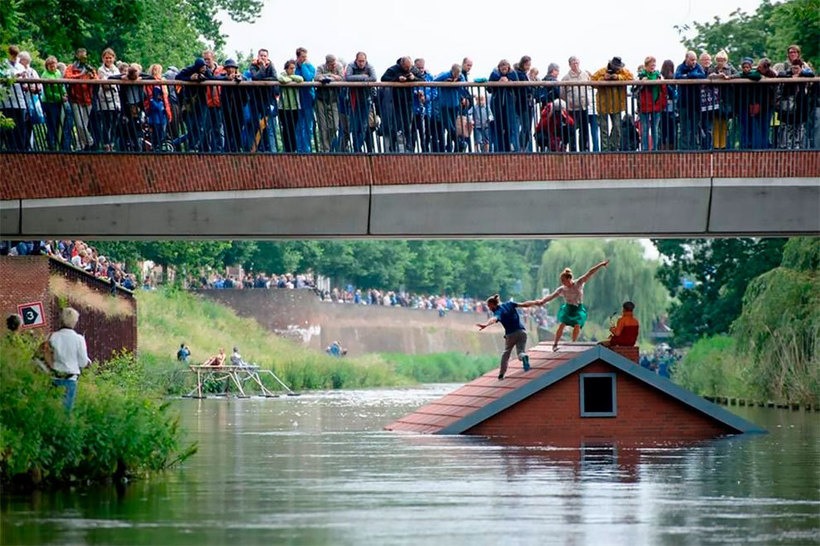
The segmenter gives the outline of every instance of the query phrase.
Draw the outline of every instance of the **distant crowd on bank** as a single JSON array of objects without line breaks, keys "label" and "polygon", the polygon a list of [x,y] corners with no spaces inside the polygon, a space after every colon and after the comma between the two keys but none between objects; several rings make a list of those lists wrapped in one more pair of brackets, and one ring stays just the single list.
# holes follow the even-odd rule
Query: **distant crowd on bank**
[{"label": "distant crowd on bank", "polygon": [[[136,274],[127,272],[124,263],[103,255],[95,248],[80,240],[58,240],[18,241],[0,240],[0,256],[13,256],[46,255],[69,264],[105,282],[133,291],[139,286]],[[144,288],[151,288],[150,278],[146,277],[143,283]]]},{"label": "distant crowd on bank", "polygon": [[[816,74],[803,59],[799,45],[790,45],[782,62],[747,57],[731,62],[727,53],[687,52],[680,63],[647,56],[633,73],[617,55],[595,72],[584,71],[577,56],[568,58],[569,70],[562,76],[559,64],[550,62],[543,78],[529,55],[514,64],[503,58],[487,77],[474,78],[469,56],[441,72],[429,72],[424,58],[401,57],[379,77],[363,51],[346,64],[330,53],[315,67],[302,47],[276,69],[267,49],[261,49],[243,72],[233,58],[219,62],[210,49],[183,69],[118,61],[114,49],[104,49],[98,67],[85,49],[78,49],[73,60],[64,63],[48,55],[42,75],[33,68],[31,55],[12,45],[0,71],[13,80],[2,103],[3,114],[15,124],[0,131],[2,150],[49,150],[251,152],[513,152],[805,148],[820,148],[820,84],[804,80]],[[560,82],[639,81],[671,83],[595,88],[589,85],[550,87],[431,87],[349,88],[326,85],[335,82]],[[162,82],[214,82],[268,81],[277,84],[266,87],[177,85]],[[88,80],[159,82],[142,85],[88,85]],[[74,84],[32,82],[41,78],[77,80]],[[746,81],[740,85],[708,85],[732,78]],[[704,85],[672,85],[676,80],[703,80]],[[300,82],[318,82],[320,87],[293,87]],[[757,85],[776,78],[778,85]]]}]

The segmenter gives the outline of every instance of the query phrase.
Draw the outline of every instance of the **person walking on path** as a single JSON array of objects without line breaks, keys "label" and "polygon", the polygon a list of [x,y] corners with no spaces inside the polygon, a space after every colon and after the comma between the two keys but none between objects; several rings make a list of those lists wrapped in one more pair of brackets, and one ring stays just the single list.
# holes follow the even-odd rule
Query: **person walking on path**
[{"label": "person walking on path", "polygon": [[553,351],[557,351],[559,341],[563,333],[565,326],[571,326],[573,329],[571,338],[574,343],[577,339],[581,329],[585,324],[587,317],[587,310],[583,303],[583,289],[586,282],[600,269],[608,266],[609,259],[594,266],[581,277],[574,281],[571,268],[565,268],[561,274],[560,278],[562,285],[552,293],[537,301],[536,305],[542,305],[560,296],[565,300],[560,308],[557,317],[559,324],[554,340]]},{"label": "person walking on path", "polygon": [[506,372],[509,358],[513,348],[517,348],[517,354],[522,363],[525,372],[530,369],[529,358],[525,351],[526,347],[527,335],[524,325],[518,313],[516,308],[525,308],[540,305],[537,300],[521,302],[510,301],[501,304],[499,295],[497,294],[489,298],[486,303],[490,311],[494,316],[484,323],[478,323],[477,327],[482,330],[495,323],[500,322],[505,330],[505,348],[502,354],[498,379],[502,380]]}]

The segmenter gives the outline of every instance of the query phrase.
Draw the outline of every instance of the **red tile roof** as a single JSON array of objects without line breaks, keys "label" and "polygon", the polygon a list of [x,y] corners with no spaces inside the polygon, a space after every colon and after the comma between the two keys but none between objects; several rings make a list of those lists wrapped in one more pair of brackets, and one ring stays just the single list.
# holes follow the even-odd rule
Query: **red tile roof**
[{"label": "red tile roof", "polygon": [[422,433],[437,433],[446,427],[467,416],[565,363],[596,345],[591,343],[578,343],[559,345],[559,351],[554,352],[550,343],[544,343],[530,348],[527,353],[530,358],[530,370],[524,373],[520,361],[511,359],[504,380],[498,380],[499,369],[495,368],[453,392],[431,403],[387,426],[385,430]]}]

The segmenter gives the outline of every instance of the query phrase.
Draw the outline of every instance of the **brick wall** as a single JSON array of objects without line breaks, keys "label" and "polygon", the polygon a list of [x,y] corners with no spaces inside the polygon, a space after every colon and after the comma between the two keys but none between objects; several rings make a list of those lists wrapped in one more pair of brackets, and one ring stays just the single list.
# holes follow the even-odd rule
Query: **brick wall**
[{"label": "brick wall", "polygon": [[1,154],[6,172],[27,172],[25,180],[0,186],[0,199],[11,199],[96,196],[180,192],[359,186],[397,184],[561,180],[740,177],[817,177],[820,172],[820,151],[779,151],[604,154],[446,155],[328,155],[82,154],[42,154],[37,156],[38,169],[30,169],[32,154]]},{"label": "brick wall", "polygon": [[[46,326],[32,330],[44,335],[59,328],[61,303],[67,303],[49,289],[52,277],[58,277],[79,285],[101,296],[100,300],[111,298],[110,285],[62,262],[43,256],[23,256],[18,257],[0,257],[0,312],[3,320],[0,331],[5,331],[5,317],[12,313],[17,313],[17,304],[38,301],[43,303]],[[117,289],[117,304],[126,308],[128,312],[115,315],[70,299],[66,302],[80,312],[80,320],[76,329],[85,336],[90,357],[94,360],[104,360],[110,357],[112,352],[125,348],[130,351],[137,351],[137,329],[136,300],[127,290]]]},{"label": "brick wall", "polygon": [[0,332],[6,333],[6,325],[5,320],[8,315],[17,313],[17,306],[24,303],[37,302],[43,302],[45,326],[39,328],[32,328],[31,331],[47,333],[51,331],[52,315],[50,308],[51,304],[51,297],[48,286],[49,268],[48,259],[40,256],[21,256],[19,257],[0,257],[0,312],[2,320],[0,327]]},{"label": "brick wall", "polygon": [[[732,432],[729,428],[681,403],[661,392],[599,360],[573,374],[470,429],[466,434],[519,436],[569,440],[578,438],[607,441],[616,438],[620,440],[631,438],[649,441],[709,438]],[[617,417],[580,417],[580,373],[603,373],[616,372]]]},{"label": "brick wall", "polygon": [[[113,353],[125,349],[135,353],[137,349],[137,303],[132,293],[121,288],[116,288],[116,297],[120,304],[125,303],[129,310],[128,314],[118,316],[74,302],[69,301],[70,305],[76,308],[81,314],[76,330],[86,336],[89,355],[93,360],[108,360]],[[112,297],[110,284],[93,277],[74,267],[58,260],[49,260],[50,275],[61,277],[71,282],[77,282],[107,299]],[[53,297],[51,308],[52,324],[59,324],[60,305],[57,297]]]}]

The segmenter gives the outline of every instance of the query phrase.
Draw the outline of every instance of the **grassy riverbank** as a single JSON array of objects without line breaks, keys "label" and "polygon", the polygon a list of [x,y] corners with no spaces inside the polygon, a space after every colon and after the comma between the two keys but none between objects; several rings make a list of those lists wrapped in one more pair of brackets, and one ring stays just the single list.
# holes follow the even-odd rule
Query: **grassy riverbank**
[{"label": "grassy riverbank", "polygon": [[41,485],[82,484],[138,476],[168,468],[185,459],[196,451],[195,445],[187,445],[178,426],[178,417],[159,400],[146,396],[138,386],[139,377],[133,374],[111,374],[96,367],[85,371],[80,380],[74,408],[70,413],[63,409],[63,390],[52,388],[50,376],[42,372],[31,363],[38,338],[21,337],[0,340],[0,460],[0,480],[5,484],[11,483],[24,486]]},{"label": "grassy riverbank", "polygon": [[191,377],[177,361],[175,355],[180,343],[184,342],[192,349],[192,362],[202,362],[223,347],[229,354],[233,346],[238,346],[245,360],[255,362],[264,368],[272,370],[294,390],[356,388],[410,385],[419,382],[461,382],[470,380],[496,365],[496,357],[475,356],[453,353],[425,355],[372,354],[359,357],[334,358],[273,334],[261,327],[256,321],[237,316],[230,308],[210,300],[170,288],[138,293],[139,364],[148,388],[171,394],[182,394],[190,388]]}]

